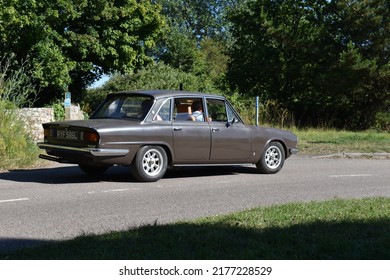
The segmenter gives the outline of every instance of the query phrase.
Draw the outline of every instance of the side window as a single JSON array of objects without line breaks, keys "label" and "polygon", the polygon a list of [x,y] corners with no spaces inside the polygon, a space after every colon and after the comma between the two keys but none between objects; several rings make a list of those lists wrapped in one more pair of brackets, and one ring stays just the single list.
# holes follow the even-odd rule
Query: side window
[{"label": "side window", "polygon": [[171,100],[168,100],[164,102],[164,103],[160,108],[160,109],[155,116],[154,115],[153,121],[170,121],[171,119]]},{"label": "side window", "polygon": [[176,98],[174,102],[174,120],[177,121],[204,121],[204,114],[202,98]]},{"label": "side window", "polygon": [[212,121],[223,122],[227,122],[228,120],[228,116],[226,110],[225,102],[223,100],[213,99],[207,99],[207,104],[208,114]]},{"label": "side window", "polygon": [[235,112],[230,105],[231,104],[227,104],[227,110],[228,122],[240,122],[240,118],[239,117]]},{"label": "side window", "polygon": [[208,114],[211,119],[211,121],[223,122],[227,123],[228,122],[238,122],[241,120],[240,119],[233,109],[228,103],[223,100],[215,99],[207,99],[207,104]]}]

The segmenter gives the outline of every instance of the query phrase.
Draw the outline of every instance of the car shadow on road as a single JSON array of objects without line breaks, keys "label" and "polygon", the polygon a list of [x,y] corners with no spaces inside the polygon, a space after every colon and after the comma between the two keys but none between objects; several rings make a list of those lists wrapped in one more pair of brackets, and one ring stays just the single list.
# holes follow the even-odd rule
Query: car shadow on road
[{"label": "car shadow on road", "polygon": [[[112,167],[103,174],[89,175],[82,172],[77,166],[72,165],[70,166],[66,166],[19,170],[11,170],[7,172],[0,173],[0,180],[3,180],[19,182],[32,182],[46,184],[65,184],[78,183],[78,184],[98,182],[137,182],[135,178],[132,176],[128,167]],[[221,176],[243,174],[256,174],[256,169],[250,166],[203,166],[201,167],[179,167],[167,170],[166,174],[162,180],[166,179],[185,178],[211,176]]]},{"label": "car shadow on road", "polygon": [[165,178],[184,178],[214,176],[236,175],[239,174],[255,174],[257,173],[256,169],[251,166],[244,165],[246,166],[203,166],[199,167],[197,166],[189,167],[191,166],[185,167],[177,167],[168,170],[164,177]]},{"label": "car shadow on road", "polygon": [[95,177],[88,176],[83,173],[78,167],[74,166],[69,166],[65,167],[59,167],[43,168],[20,170],[11,170],[7,172],[0,173],[0,180],[5,180],[19,182],[31,182],[47,184],[57,184],[80,183],[85,183],[98,182],[100,176]]},{"label": "car shadow on road", "polygon": [[0,238],[0,255],[3,254],[17,250],[27,248],[32,248],[41,246],[46,245],[50,243],[53,243],[54,241],[47,240],[22,238]]},{"label": "car shadow on road", "polygon": [[[111,232],[104,235],[85,235],[69,241],[60,242],[18,252],[0,253],[0,259],[24,259],[39,260],[54,259],[58,260],[71,259],[81,260],[86,259],[118,260],[123,259],[157,260],[194,259],[236,260],[287,259],[310,260],[325,259],[329,260],[346,259],[381,259],[385,260],[390,258],[389,240],[390,219],[385,218],[377,220],[332,222],[328,221],[317,221],[312,223],[292,225],[286,228],[276,227],[267,228],[262,230],[255,228],[240,226],[239,221],[235,224],[220,223],[208,224],[180,223],[169,225],[149,225],[123,232]],[[31,240],[29,245],[35,245],[38,241]],[[8,240],[12,244],[19,240]]]}]

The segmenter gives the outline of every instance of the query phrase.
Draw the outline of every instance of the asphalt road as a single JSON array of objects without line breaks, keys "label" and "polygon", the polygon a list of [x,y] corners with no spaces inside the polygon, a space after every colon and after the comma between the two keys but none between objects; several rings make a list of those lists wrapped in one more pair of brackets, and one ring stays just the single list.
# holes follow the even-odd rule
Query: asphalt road
[{"label": "asphalt road", "polygon": [[275,175],[258,175],[253,166],[235,167],[214,167],[182,168],[168,172],[163,179],[155,183],[136,183],[126,168],[113,167],[98,178],[92,178],[85,175],[74,165],[54,165],[49,168],[4,172],[0,174],[0,251],[6,251],[25,246],[30,246],[47,242],[53,240],[73,238],[84,233],[101,233],[113,230],[120,230],[145,224],[165,223],[227,213],[254,207],[300,201],[325,200],[335,198],[354,198],[380,196],[390,197],[390,160],[382,159],[322,159],[294,157],[287,160],[281,172]]}]

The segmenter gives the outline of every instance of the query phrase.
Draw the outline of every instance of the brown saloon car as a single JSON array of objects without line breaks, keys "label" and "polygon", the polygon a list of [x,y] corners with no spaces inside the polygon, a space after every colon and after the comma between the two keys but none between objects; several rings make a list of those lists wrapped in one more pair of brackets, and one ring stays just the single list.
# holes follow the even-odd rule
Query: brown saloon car
[{"label": "brown saloon car", "polygon": [[110,94],[88,120],[53,122],[43,124],[45,138],[43,143],[37,143],[40,148],[46,150],[46,154],[39,155],[42,158],[59,162],[78,164],[81,170],[89,174],[100,174],[113,165],[129,166],[135,178],[141,181],[156,181],[163,177],[168,167],[198,165],[254,164],[259,172],[267,174],[277,173],[282,167],[286,158],[297,152],[297,138],[293,133],[277,129],[246,125],[231,105],[224,97],[216,95],[181,91],[137,91],[121,92]]}]

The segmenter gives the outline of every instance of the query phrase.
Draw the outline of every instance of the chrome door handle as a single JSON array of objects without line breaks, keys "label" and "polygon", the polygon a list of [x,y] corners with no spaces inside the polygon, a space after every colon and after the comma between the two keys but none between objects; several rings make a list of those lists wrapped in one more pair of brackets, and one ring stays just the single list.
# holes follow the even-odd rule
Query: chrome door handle
[{"label": "chrome door handle", "polygon": [[216,132],[220,130],[221,129],[216,128],[212,128],[212,132]]}]

